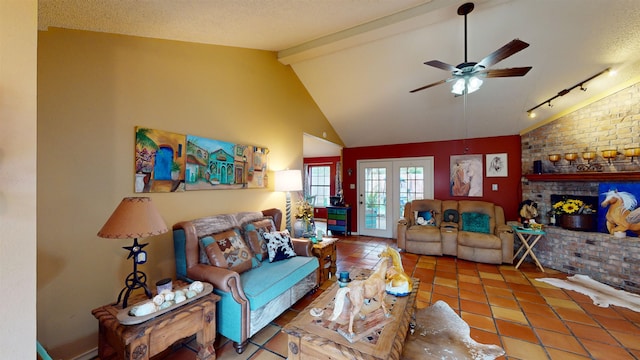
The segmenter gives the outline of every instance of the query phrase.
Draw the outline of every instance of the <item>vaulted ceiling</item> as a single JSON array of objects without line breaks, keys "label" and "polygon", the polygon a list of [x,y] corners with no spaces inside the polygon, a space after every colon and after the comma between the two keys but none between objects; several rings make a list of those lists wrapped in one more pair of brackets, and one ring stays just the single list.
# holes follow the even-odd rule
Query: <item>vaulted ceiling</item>
[{"label": "vaulted ceiling", "polygon": [[[453,97],[449,83],[410,94],[411,89],[448,78],[451,73],[422,64],[430,60],[439,60],[455,66],[464,61],[464,19],[455,12],[466,1],[432,0],[237,0],[186,1],[39,0],[39,27],[43,30],[50,26],[276,51],[282,63],[291,66],[334,128],[348,147],[443,140],[517,134],[614,88],[640,80],[640,0],[475,0],[475,9],[468,16],[468,61],[478,61],[515,38],[530,43],[529,47],[496,64],[492,68],[532,66],[532,70],[523,77],[485,79],[480,90],[467,96]],[[585,84],[586,91],[576,89],[539,108],[539,116],[531,120],[525,111],[609,67],[618,71],[616,77],[600,76]]]}]

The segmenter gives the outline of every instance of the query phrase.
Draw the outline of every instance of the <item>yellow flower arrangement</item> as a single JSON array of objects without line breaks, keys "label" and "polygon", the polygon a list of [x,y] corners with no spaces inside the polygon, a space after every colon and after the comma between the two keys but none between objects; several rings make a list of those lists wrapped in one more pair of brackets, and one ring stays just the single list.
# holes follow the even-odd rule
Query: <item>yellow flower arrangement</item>
[{"label": "yellow flower arrangement", "polygon": [[564,199],[553,204],[553,210],[554,214],[558,215],[567,214],[591,214],[596,212],[592,209],[591,205],[585,204],[582,200],[576,199]]}]

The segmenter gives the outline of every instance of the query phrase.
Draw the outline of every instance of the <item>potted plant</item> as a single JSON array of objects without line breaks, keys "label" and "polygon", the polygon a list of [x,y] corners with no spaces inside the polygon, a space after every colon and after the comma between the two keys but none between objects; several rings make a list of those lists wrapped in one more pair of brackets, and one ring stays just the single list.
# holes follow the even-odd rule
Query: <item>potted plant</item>
[{"label": "potted plant", "polygon": [[180,163],[174,160],[172,163],[171,168],[171,179],[175,181],[179,179],[180,175],[181,167]]},{"label": "potted plant", "polygon": [[585,204],[584,201],[577,199],[566,198],[553,204],[553,212],[556,218],[558,225],[565,229],[583,231],[594,231],[596,228],[596,217],[594,216],[596,212],[589,204]]}]

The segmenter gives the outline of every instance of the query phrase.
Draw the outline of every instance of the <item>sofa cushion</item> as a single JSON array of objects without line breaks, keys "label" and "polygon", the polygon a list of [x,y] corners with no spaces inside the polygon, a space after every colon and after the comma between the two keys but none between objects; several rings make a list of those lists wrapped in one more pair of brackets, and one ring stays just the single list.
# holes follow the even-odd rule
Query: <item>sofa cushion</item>
[{"label": "sofa cushion", "polygon": [[462,231],[466,231],[484,233],[490,233],[490,226],[489,222],[490,218],[489,215],[481,213],[473,212],[466,212],[462,214]]},{"label": "sofa cushion", "polygon": [[248,271],[240,275],[243,290],[249,301],[251,310],[258,309],[265,305],[288,289],[292,287],[318,268],[318,259],[314,257],[297,256],[286,260],[271,263],[266,261],[258,271]]},{"label": "sofa cushion", "polygon": [[259,261],[264,261],[268,256],[267,242],[264,238],[264,233],[268,233],[276,231],[276,227],[271,217],[266,217],[261,219],[256,220],[243,224],[242,228],[245,233],[245,238],[255,255]]},{"label": "sofa cushion", "polygon": [[263,236],[267,241],[267,245],[269,256],[269,262],[275,262],[291,258],[296,256],[291,239],[287,230],[279,232],[264,233]]},{"label": "sofa cushion", "polygon": [[[239,228],[234,228],[232,229],[211,235],[218,245],[220,253],[217,253],[213,250],[206,252],[212,265],[217,261],[217,256],[222,254],[227,263],[227,268],[240,273],[250,269],[255,266],[259,266],[259,262],[253,262],[254,255],[249,247],[242,238]],[[216,256],[216,257],[209,256],[210,253]]]},{"label": "sofa cushion", "polygon": [[470,248],[487,249],[502,249],[502,242],[500,238],[492,234],[487,234],[475,232],[469,232],[463,231],[458,233],[458,238],[457,238],[459,247],[461,246]]}]

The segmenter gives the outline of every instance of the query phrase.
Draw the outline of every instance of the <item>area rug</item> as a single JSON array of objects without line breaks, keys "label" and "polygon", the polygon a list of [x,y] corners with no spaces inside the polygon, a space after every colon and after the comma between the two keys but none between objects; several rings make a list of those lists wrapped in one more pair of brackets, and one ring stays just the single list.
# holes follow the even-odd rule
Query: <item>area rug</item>
[{"label": "area rug", "polygon": [[564,289],[576,291],[591,298],[595,305],[602,307],[609,307],[610,304],[627,308],[640,313],[640,295],[627,292],[623,290],[619,290],[607,285],[598,282],[585,275],[577,274],[569,277],[565,280],[554,278],[540,278],[535,280],[542,282]]},{"label": "area rug", "polygon": [[403,349],[402,359],[408,360],[412,359],[465,360],[492,360],[505,354],[504,350],[499,346],[478,343],[470,337],[470,329],[467,323],[460,318],[445,301],[438,301],[432,306],[415,311],[415,331],[408,336]]}]

